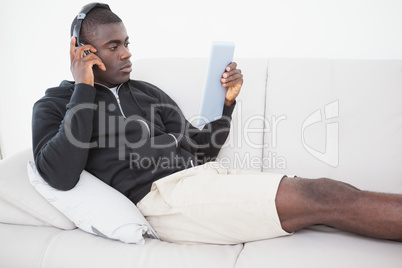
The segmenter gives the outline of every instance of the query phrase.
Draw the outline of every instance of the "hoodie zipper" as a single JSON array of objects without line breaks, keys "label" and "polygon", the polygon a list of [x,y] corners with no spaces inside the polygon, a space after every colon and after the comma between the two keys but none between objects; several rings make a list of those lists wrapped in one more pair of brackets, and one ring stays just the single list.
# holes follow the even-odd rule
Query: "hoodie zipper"
[{"label": "hoodie zipper", "polygon": [[121,106],[120,100],[118,95],[120,87],[123,85],[121,83],[116,90],[116,95],[114,94],[112,95],[115,95],[116,100],[121,113],[125,120],[127,118],[123,111],[122,107]]},{"label": "hoodie zipper", "polygon": [[[116,100],[117,102],[121,113],[125,120],[126,118],[127,120],[127,118],[123,111],[120,100],[118,93],[119,94],[120,87],[123,85],[121,83],[116,90],[116,96],[115,94]],[[144,125],[145,125],[146,128],[148,132],[148,136],[150,139],[150,128],[147,123],[143,120],[139,119],[136,120],[138,121]]]}]

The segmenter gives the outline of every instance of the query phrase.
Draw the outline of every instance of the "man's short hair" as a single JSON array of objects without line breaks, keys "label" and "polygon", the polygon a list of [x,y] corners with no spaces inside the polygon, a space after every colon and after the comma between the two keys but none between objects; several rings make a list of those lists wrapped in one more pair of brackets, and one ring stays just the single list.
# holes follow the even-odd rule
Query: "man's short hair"
[{"label": "man's short hair", "polygon": [[[111,11],[104,8],[94,8],[88,13],[82,23],[79,39],[87,43],[90,43],[91,39],[95,34],[97,30],[97,25],[123,22],[116,14]],[[70,36],[73,36],[74,25],[75,26],[77,22],[77,17],[72,21],[71,27]]]}]

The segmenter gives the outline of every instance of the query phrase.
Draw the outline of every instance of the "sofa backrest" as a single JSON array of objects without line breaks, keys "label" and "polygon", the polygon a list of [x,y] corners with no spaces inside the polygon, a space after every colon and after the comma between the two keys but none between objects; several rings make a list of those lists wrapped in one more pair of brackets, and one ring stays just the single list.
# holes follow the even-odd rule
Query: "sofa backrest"
[{"label": "sofa backrest", "polygon": [[[244,85],[238,98],[230,136],[219,157],[225,166],[233,168],[243,168],[309,177],[329,177],[345,181],[363,189],[402,193],[402,91],[402,61],[392,60],[266,59],[235,59],[244,75]],[[185,59],[167,58],[165,59],[145,59],[134,62],[133,79],[144,80],[157,85],[171,96],[179,105],[190,121],[198,112],[207,63],[207,59]]]},{"label": "sofa backrest", "polygon": [[[275,154],[286,159],[288,173],[309,177],[325,176],[345,181],[363,189],[402,193],[402,61],[392,60],[320,60],[298,59],[269,59],[266,104],[266,118],[285,116],[276,131],[276,147],[269,146],[264,152],[265,157]],[[272,139],[272,135],[266,133],[266,140]]]}]

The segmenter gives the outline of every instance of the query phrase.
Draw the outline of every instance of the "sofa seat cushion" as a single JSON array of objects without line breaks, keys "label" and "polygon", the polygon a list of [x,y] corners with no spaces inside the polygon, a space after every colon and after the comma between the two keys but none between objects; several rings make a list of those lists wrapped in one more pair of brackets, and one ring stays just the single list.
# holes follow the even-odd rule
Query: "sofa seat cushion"
[{"label": "sofa seat cushion", "polygon": [[117,267],[121,268],[146,267],[205,268],[230,268],[234,267],[239,254],[243,248],[243,244],[230,246],[206,245],[180,245],[147,238],[144,245],[128,244],[101,238],[78,229],[66,231],[51,227],[41,227],[0,224],[0,262],[2,267],[59,268],[84,268],[91,267],[104,268]]},{"label": "sofa seat cushion", "polygon": [[392,268],[400,268],[402,264],[402,243],[391,241],[380,240],[363,237],[333,229],[331,231],[315,229],[307,229],[296,232],[293,236],[255,242],[245,244],[244,249],[239,257],[236,268],[246,268],[251,267],[255,268],[276,267],[320,268],[324,267],[329,268],[354,268],[358,267],[373,268],[383,267]]},{"label": "sofa seat cushion", "polygon": [[[46,258],[46,249],[59,234],[64,231],[60,229],[52,227],[46,227],[17,225],[0,223],[0,261],[1,267],[29,268],[39,268],[43,267],[43,259]],[[76,245],[69,245],[73,248]]]}]

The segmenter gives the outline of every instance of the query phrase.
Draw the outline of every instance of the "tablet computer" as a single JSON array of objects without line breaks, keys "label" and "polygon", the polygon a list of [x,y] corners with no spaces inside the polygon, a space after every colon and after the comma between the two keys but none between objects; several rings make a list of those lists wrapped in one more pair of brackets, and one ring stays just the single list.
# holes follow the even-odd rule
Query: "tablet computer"
[{"label": "tablet computer", "polygon": [[204,86],[203,90],[201,103],[197,126],[203,125],[221,118],[224,106],[225,98],[227,89],[222,86],[221,79],[226,68],[233,60],[235,44],[231,42],[213,42],[211,48]]}]

